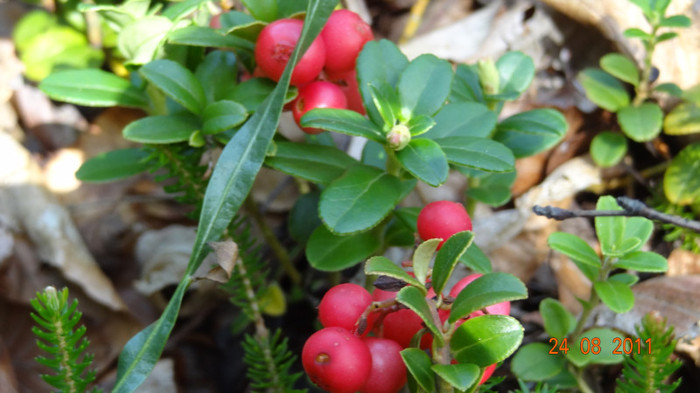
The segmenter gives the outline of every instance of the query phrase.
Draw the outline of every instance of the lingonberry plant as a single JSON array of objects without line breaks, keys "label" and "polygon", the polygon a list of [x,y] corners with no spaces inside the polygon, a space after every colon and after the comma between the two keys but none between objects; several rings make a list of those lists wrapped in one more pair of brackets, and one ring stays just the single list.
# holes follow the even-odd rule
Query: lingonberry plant
[{"label": "lingonberry plant", "polygon": [[[135,4],[83,6],[110,19],[119,34],[119,50],[129,73],[128,79],[98,69],[54,72],[39,87],[52,98],[86,106],[124,106],[142,109],[147,116],[126,126],[123,137],[142,146],[113,151],[88,160],[76,174],[83,181],[109,181],[160,168],[177,181],[166,188],[194,207],[193,217],[198,218],[197,236],[186,271],[160,318],[129,341],[121,354],[114,392],[132,392],[144,381],[162,352],[194,274],[210,250],[209,244],[225,238],[237,241],[240,255],[219,252],[224,247],[212,243],[218,257],[235,267],[228,285],[234,301],[255,321],[255,334],[246,339],[246,360],[255,389],[290,389],[297,377],[288,374],[290,361],[285,341],[265,328],[259,297],[270,284],[248,239],[245,221],[235,216],[242,206],[265,229],[253,199],[247,196],[262,165],[295,177],[303,194],[291,211],[289,225],[291,236],[299,242],[311,267],[323,271],[339,271],[367,260],[364,272],[407,284],[392,289],[395,295],[370,305],[394,311],[359,318],[322,330],[301,358],[313,380],[332,390],[353,389],[371,376],[370,370],[350,382],[334,379],[348,363],[366,371],[372,369],[368,345],[353,334],[366,322],[378,336],[391,337],[390,318],[406,311],[416,323],[401,332],[401,356],[409,371],[408,384],[412,391],[478,390],[478,382],[519,346],[523,329],[514,318],[489,312],[488,306],[526,297],[525,286],[511,274],[492,273],[489,261],[473,243],[469,217],[462,205],[442,201],[436,206],[452,206],[449,214],[462,219],[448,232],[424,232],[418,208],[398,206],[420,181],[435,187],[445,183],[451,169],[469,178],[468,207],[478,200],[498,207],[509,200],[515,159],[544,151],[560,141],[567,128],[563,115],[552,109],[535,109],[498,119],[505,102],[516,99],[527,89],[534,76],[534,62],[521,52],[508,52],[496,60],[455,66],[430,54],[409,60],[392,41],[372,41],[371,29],[347,11],[333,11],[337,0],[243,2],[247,12],[232,10],[222,14],[212,28],[205,0],[191,0],[134,12]],[[336,146],[328,132],[305,136],[305,143],[291,141],[276,132],[282,109],[299,94],[300,126],[344,134],[366,142],[361,157],[352,157]],[[286,249],[269,229],[261,231],[295,290],[306,284]],[[426,241],[418,246],[411,262],[413,276],[382,256],[389,246],[413,247],[417,231]],[[315,103],[306,87],[337,84],[345,95],[348,109]],[[482,275],[453,296],[445,296],[448,279],[459,262]],[[348,355],[322,352],[339,337],[353,344],[343,348],[365,359],[362,365]],[[431,215],[424,228],[434,228],[445,219]],[[419,349],[422,340],[430,355]]]}]

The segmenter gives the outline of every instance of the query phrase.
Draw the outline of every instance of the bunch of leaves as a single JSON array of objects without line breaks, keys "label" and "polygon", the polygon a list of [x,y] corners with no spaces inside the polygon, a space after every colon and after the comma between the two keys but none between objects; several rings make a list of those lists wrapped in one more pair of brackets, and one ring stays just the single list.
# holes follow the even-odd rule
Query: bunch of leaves
[{"label": "bunch of leaves", "polygon": [[437,188],[446,181],[450,168],[459,171],[471,179],[467,198],[498,206],[510,200],[509,188],[515,178],[514,159],[531,155],[551,147],[561,139],[567,127],[565,119],[559,112],[549,109],[537,109],[516,114],[499,122],[498,115],[505,101],[517,99],[526,89],[534,76],[534,64],[529,57],[519,52],[509,52],[495,62],[486,62],[479,65],[460,65],[454,71],[448,62],[431,55],[422,55],[411,61],[390,41],[367,42],[357,59],[356,66],[359,89],[368,118],[350,110],[325,108],[310,110],[301,120],[301,125],[368,139],[360,160],[355,160],[333,146],[314,145],[280,141],[265,162],[267,166],[318,185],[321,190],[316,207],[321,220],[292,226],[311,233],[306,244],[306,257],[315,269],[336,271],[349,267],[389,246],[410,246],[413,242],[411,233],[415,232],[416,209],[394,209],[414,189],[418,180]]},{"label": "bunch of leaves", "polygon": [[676,343],[673,332],[673,326],[667,327],[666,320],[650,312],[642,318],[641,324],[636,327],[637,335],[642,344],[641,350],[625,356],[623,363],[622,377],[617,380],[616,393],[672,393],[680,384],[682,380],[678,379],[672,383],[666,382],[683,363],[678,359],[671,360]]},{"label": "bunch of leaves", "polygon": [[[35,298],[30,301],[35,312],[30,314],[38,326],[32,327],[32,331],[37,337],[37,346],[48,356],[38,356],[35,361],[55,371],[52,375],[41,375],[42,379],[55,388],[64,393],[83,393],[95,379],[95,371],[86,371],[92,363],[94,355],[86,353],[89,342],[84,336],[87,328],[83,325],[76,329],[82,315],[77,309],[78,303],[76,299],[69,303],[67,287],[60,291],[48,286],[43,292],[38,292]],[[102,390],[93,388],[90,392],[98,392]]]},{"label": "bunch of leaves", "polygon": [[[449,304],[445,303],[442,293],[455,268],[472,244],[474,234],[470,231],[462,231],[451,236],[436,253],[437,246],[442,239],[432,239],[420,244],[413,255],[412,262],[414,277],[385,257],[377,256],[370,258],[365,265],[366,275],[383,276],[405,283],[396,296],[396,301],[416,313],[423,321],[427,331],[433,335],[433,344],[430,355],[417,347],[421,337],[420,331],[412,341],[416,345],[403,350],[401,354],[409,372],[408,387],[412,393],[423,391],[427,392],[472,391],[477,388],[485,367],[503,361],[517,349],[523,339],[523,328],[514,317],[503,315],[484,315],[467,319],[459,327],[457,322],[467,317],[474,312],[494,304],[527,298],[527,289],[519,279],[508,273],[487,273],[473,281]],[[444,324],[438,315],[438,308],[451,310]],[[434,299],[426,298],[428,283],[432,284],[432,288],[438,296]],[[434,256],[434,262],[431,270],[430,263]],[[454,358],[458,363],[451,363]]]},{"label": "bunch of leaves", "polygon": [[[669,269],[665,257],[655,253],[641,250],[652,234],[654,223],[643,217],[600,216],[595,218],[595,227],[602,255],[598,255],[592,247],[582,239],[572,234],[556,232],[549,236],[548,243],[551,248],[569,257],[577,267],[593,284],[589,299],[579,299],[583,307],[583,311],[577,320],[558,300],[548,298],[539,303],[546,333],[551,337],[547,344],[539,342],[524,345],[514,357],[510,367],[517,377],[527,381],[541,381],[564,388],[578,386],[583,388],[586,383],[582,373],[586,366],[598,364],[606,365],[621,363],[625,353],[616,348],[615,343],[624,340],[625,336],[614,330],[603,327],[584,328],[592,310],[601,303],[617,314],[630,311],[634,304],[634,294],[630,287],[639,280],[636,275],[626,272],[616,272],[620,269],[640,272],[661,273]],[[622,211],[612,196],[604,196],[598,199],[597,210],[606,211]]]}]

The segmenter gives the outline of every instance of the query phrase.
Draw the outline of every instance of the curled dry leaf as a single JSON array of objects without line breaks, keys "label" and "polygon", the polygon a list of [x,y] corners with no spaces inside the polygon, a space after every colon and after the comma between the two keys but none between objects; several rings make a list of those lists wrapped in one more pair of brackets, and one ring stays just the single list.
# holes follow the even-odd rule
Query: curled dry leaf
[{"label": "curled dry leaf", "polygon": [[231,276],[232,273],[235,266],[235,263],[238,258],[238,247],[236,243],[231,240],[226,240],[221,242],[210,242],[209,245],[214,251],[218,265],[211,269],[204,278],[206,278],[216,282],[223,283],[227,282]]}]

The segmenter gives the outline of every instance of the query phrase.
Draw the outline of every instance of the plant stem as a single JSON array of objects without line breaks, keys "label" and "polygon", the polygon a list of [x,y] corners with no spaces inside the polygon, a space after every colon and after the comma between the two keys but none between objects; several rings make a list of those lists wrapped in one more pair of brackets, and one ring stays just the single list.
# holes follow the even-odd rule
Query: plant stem
[{"label": "plant stem", "polygon": [[644,45],[646,50],[643,68],[638,88],[636,90],[636,95],[632,105],[637,106],[644,102],[649,97],[650,89],[650,83],[649,79],[651,74],[653,53],[656,45],[655,39],[659,28],[658,26],[653,26],[651,34],[654,37],[649,40],[644,40]]},{"label": "plant stem", "polygon": [[388,173],[394,176],[399,177],[401,169],[401,165],[397,158],[394,150],[389,147],[390,146],[385,145],[384,148],[387,154],[386,169]]},{"label": "plant stem", "polygon": [[58,347],[61,355],[61,369],[65,369],[65,382],[69,389],[67,393],[78,393],[78,390],[74,380],[73,371],[73,367],[71,366],[70,355],[71,346],[66,340],[66,334],[60,314],[52,322],[55,328]]},{"label": "plant stem", "polygon": [[301,275],[292,262],[287,251],[278,240],[260,212],[258,207],[252,196],[249,195],[244,202],[247,210],[259,227],[266,242],[268,244],[279,261],[283,269],[295,285],[301,285],[302,281]]}]

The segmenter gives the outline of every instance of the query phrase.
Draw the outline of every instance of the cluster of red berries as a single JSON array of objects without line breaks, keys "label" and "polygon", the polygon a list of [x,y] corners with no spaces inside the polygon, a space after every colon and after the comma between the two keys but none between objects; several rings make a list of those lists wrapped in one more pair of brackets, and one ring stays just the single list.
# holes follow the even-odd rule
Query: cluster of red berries
[{"label": "cluster of red berries", "polygon": [[[346,283],[333,287],[324,295],[318,309],[320,322],[325,327],[315,333],[306,341],[302,353],[302,363],[311,380],[322,388],[332,393],[397,393],[406,382],[406,369],[400,354],[401,349],[409,347],[413,338],[426,325],[414,311],[394,305],[383,309],[381,305],[389,305],[397,293],[375,288],[371,294],[364,288],[355,284]],[[459,231],[472,230],[471,220],[462,204],[446,201],[438,201],[429,204],[419,213],[417,228],[422,239],[441,238],[446,239]],[[481,275],[473,274],[458,281],[450,290],[448,297],[454,299],[464,288]],[[486,313],[506,315],[510,314],[510,302],[504,302],[486,307]],[[425,350],[432,346],[432,336],[428,333],[421,338],[420,347]],[[496,365],[485,368],[481,383],[491,377]],[[448,319],[450,309],[438,309],[438,315],[443,323]],[[484,311],[480,310],[457,322],[458,326],[469,318],[484,315]],[[434,299],[437,295],[430,287],[426,297]]]},{"label": "cluster of red berries", "polygon": [[[356,59],[365,43],[374,39],[369,25],[356,14],[348,10],[337,10],[332,13],[320,34],[313,42],[296,65],[292,73],[290,84],[299,88],[298,96],[290,107],[298,125],[302,116],[312,108],[326,108],[349,109],[365,114],[357,83],[355,68]],[[268,77],[275,81],[279,80],[301,34],[303,23],[300,19],[278,19],[266,26],[259,34],[255,48],[255,59],[259,69],[256,74]],[[320,129],[302,128],[306,133],[315,134],[322,132]]]}]

